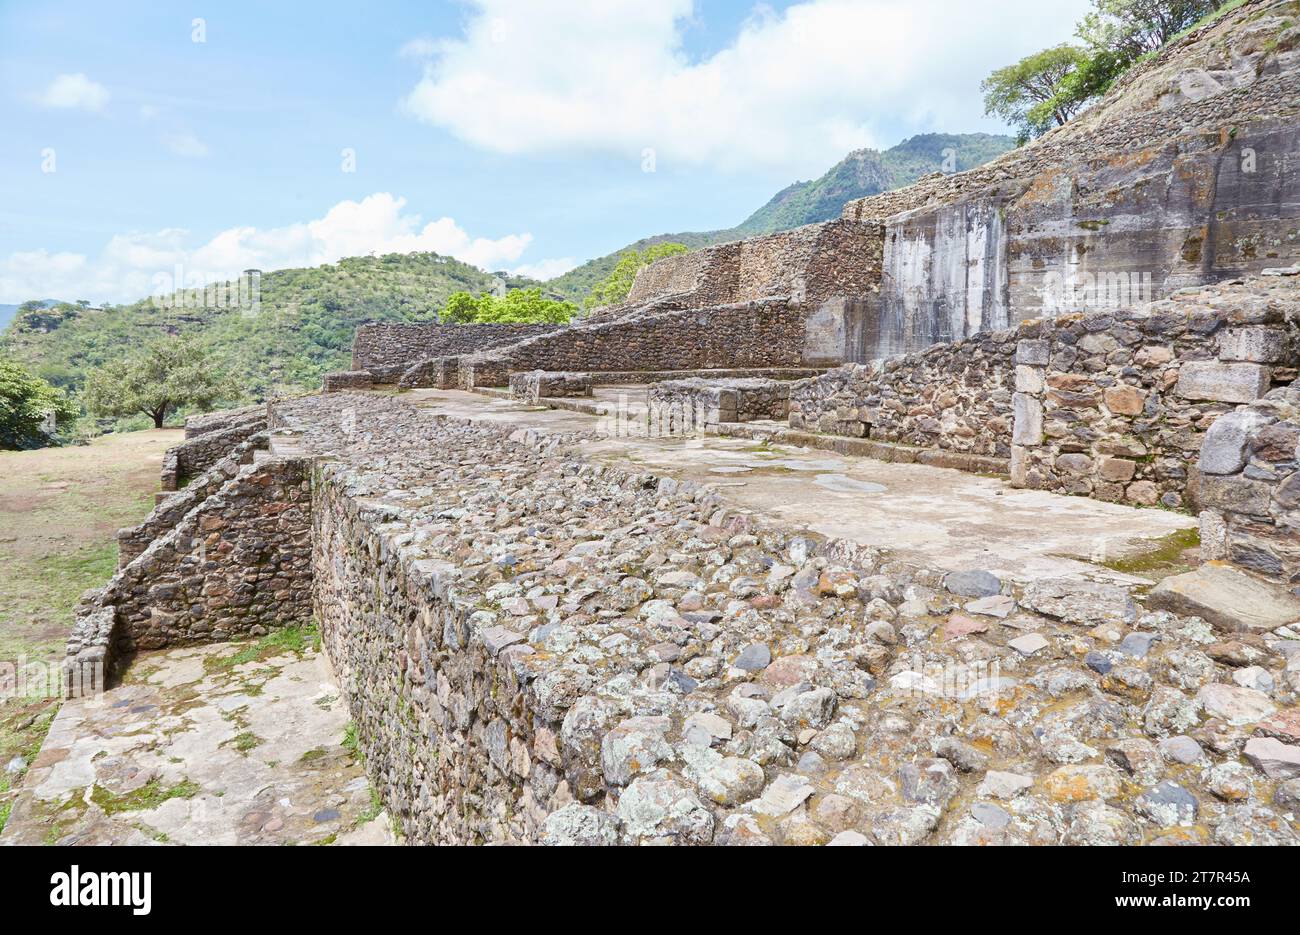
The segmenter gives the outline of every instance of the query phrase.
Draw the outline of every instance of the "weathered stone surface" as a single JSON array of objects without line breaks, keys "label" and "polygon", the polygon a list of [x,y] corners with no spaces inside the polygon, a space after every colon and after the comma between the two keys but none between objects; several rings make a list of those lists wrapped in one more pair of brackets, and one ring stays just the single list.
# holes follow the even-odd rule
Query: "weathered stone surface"
[{"label": "weathered stone surface", "polygon": [[1287,780],[1300,777],[1300,745],[1285,744],[1273,737],[1252,737],[1245,745],[1243,753],[1246,758],[1270,779]]},{"label": "weathered stone surface", "polygon": [[1277,363],[1283,361],[1287,350],[1287,341],[1285,332],[1278,328],[1258,327],[1236,327],[1224,329],[1218,336],[1220,359],[1226,361],[1238,361],[1262,363]]},{"label": "weathered stone surface", "polygon": [[1126,590],[1120,587],[1092,582],[1058,579],[1033,582],[1025,591],[1019,602],[1024,606],[1069,623],[1091,626],[1103,624],[1131,624],[1137,617],[1137,608]]},{"label": "weathered stone surface", "polygon": [[615,846],[619,839],[619,823],[617,817],[598,809],[577,803],[573,803],[551,813],[544,822],[541,843],[550,846]]},{"label": "weathered stone surface", "polygon": [[1242,726],[1252,724],[1272,714],[1276,709],[1267,695],[1256,690],[1233,685],[1214,683],[1205,686],[1198,691],[1196,699],[1208,716],[1218,718],[1233,726]]},{"label": "weathered stone surface", "polygon": [[944,577],[944,586],[948,591],[962,596],[978,598],[986,597],[998,594],[1001,587],[1001,583],[997,576],[989,572],[980,570],[952,572]]},{"label": "weathered stone surface", "polygon": [[1189,361],[1181,367],[1175,392],[1180,396],[1187,399],[1237,403],[1245,403],[1257,399],[1268,390],[1271,374],[1270,368],[1262,365],[1249,363],[1224,363],[1212,361]]},{"label": "weathered stone surface", "polygon": [[1223,475],[1236,473],[1244,467],[1248,458],[1248,445],[1253,436],[1265,425],[1271,423],[1275,419],[1248,409],[1243,409],[1225,415],[1216,420],[1206,433],[1201,448],[1199,466],[1201,471],[1208,474]]},{"label": "weathered stone surface", "polygon": [[1153,589],[1148,600],[1149,606],[1185,615],[1200,616],[1218,628],[1230,632],[1268,631],[1300,620],[1300,599],[1276,587],[1228,566],[1212,563],[1203,565],[1191,572],[1165,578]]}]

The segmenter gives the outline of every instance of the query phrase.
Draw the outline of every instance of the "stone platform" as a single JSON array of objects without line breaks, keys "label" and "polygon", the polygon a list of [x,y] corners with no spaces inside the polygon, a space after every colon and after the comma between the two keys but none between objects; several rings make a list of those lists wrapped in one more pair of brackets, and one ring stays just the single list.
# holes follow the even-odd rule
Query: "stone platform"
[{"label": "stone platform", "polygon": [[635,424],[646,411],[646,387],[596,387],[594,400],[553,400],[581,404],[582,411],[528,407],[509,400],[454,390],[418,390],[401,397],[432,411],[478,421],[505,424],[546,434],[605,431],[605,436],[585,445],[587,455],[605,464],[639,464],[658,473],[716,486],[738,510],[769,516],[822,535],[846,538],[870,547],[886,545],[897,558],[954,570],[982,567],[1018,581],[1066,575],[1136,583],[1142,579],[1105,566],[1165,547],[1168,536],[1196,528],[1194,517],[1162,510],[1143,509],[1010,487],[1003,479],[915,463],[894,463],[795,446],[708,435],[685,438],[653,438],[615,434],[620,423]]},{"label": "stone platform", "polygon": [[0,844],[389,844],[395,842],[387,817],[375,806],[353,741],[346,743],[348,714],[339,688],[319,651],[285,652],[239,662],[251,644],[218,644],[146,654],[136,659],[125,680],[101,696],[72,699],[63,704],[28,775],[0,839]]}]

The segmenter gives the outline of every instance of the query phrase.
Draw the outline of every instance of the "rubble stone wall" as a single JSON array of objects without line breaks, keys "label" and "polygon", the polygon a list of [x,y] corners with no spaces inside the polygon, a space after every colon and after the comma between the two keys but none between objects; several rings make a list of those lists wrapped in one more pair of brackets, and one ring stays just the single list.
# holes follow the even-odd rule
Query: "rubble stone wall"
[{"label": "rubble stone wall", "polygon": [[1218,418],[1202,441],[1198,466],[1201,473],[1200,504],[1201,546],[1203,558],[1223,560],[1294,586],[1300,583],[1300,458],[1300,385],[1293,383]]},{"label": "rubble stone wall", "polygon": [[230,453],[231,449],[266,428],[265,407],[251,407],[245,410],[238,410],[242,415],[191,423],[188,419],[186,425],[186,441],[166,451],[160,478],[162,491],[175,491],[190,479],[203,473]]},{"label": "rubble stone wall", "polygon": [[[310,531],[308,515],[307,460],[272,458],[242,465],[212,493],[204,480],[192,494],[187,490],[161,504],[144,526],[162,533],[78,608],[64,669],[70,693],[76,693],[97,682],[91,671],[110,672],[121,658],[139,650],[264,635],[270,629],[310,618]],[[202,493],[207,494],[167,529],[176,512]],[[211,472],[214,482],[230,467],[229,458]]]},{"label": "rubble stone wall", "polygon": [[805,340],[805,310],[784,299],[771,299],[704,309],[673,311],[570,328],[460,360],[461,385],[467,388],[475,386],[507,386],[510,372],[526,370],[575,371],[684,370],[718,368],[790,367],[802,365]]},{"label": "rubble stone wall", "polygon": [[1146,505],[1180,506],[1198,501],[1196,464],[1205,432],[1214,419],[1294,378],[1295,346],[1290,333],[1300,316],[1300,291],[1292,276],[1185,292],[1175,298],[1136,309],[1031,322],[869,365],[850,365],[796,385],[791,396],[791,427],[1010,459],[1013,484]]},{"label": "rubble stone wall", "polygon": [[[116,536],[119,551],[118,567],[123,568],[136,558],[154,541],[175,527],[179,520],[217,491],[238,472],[241,465],[251,463],[254,451],[267,449],[269,435],[264,431],[259,431],[227,449],[221,458],[179,490],[161,500],[140,524],[118,530]],[[164,473],[164,490],[168,490]]]},{"label": "rubble stone wall", "polygon": [[554,324],[414,324],[378,322],[364,324],[357,328],[354,338],[352,358],[352,370],[369,370],[378,382],[395,382],[412,364],[428,358],[470,353],[510,343],[566,327]]}]

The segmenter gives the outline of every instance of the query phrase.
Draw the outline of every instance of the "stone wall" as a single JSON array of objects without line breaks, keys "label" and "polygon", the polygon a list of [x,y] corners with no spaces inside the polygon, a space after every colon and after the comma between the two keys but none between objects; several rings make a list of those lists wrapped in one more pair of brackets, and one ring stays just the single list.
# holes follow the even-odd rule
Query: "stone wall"
[{"label": "stone wall", "polygon": [[385,322],[366,323],[357,328],[354,338],[352,358],[352,370],[369,370],[377,382],[394,382],[414,363],[429,358],[470,353],[510,343],[566,327],[554,324],[412,324]]},{"label": "stone wall", "polygon": [[174,491],[191,479],[203,473],[227,455],[235,447],[266,428],[265,406],[256,406],[225,412],[213,413],[201,419],[187,419],[185,430],[185,442],[166,451],[160,474],[161,490]]},{"label": "stone wall", "polygon": [[1201,547],[1203,558],[1227,561],[1295,587],[1300,584],[1300,471],[1300,384],[1278,389],[1215,420],[1202,441],[1198,466],[1201,473],[1200,502]]},{"label": "stone wall", "polygon": [[1291,333],[1300,317],[1300,284],[1292,277],[1268,277],[1242,284],[1186,291],[1171,299],[1130,310],[1034,321],[870,365],[852,365],[796,385],[791,397],[791,427],[1010,459],[1013,484],[1146,505],[1180,506],[1197,500],[1196,461],[1205,431],[1218,416],[1294,377],[1295,347]]},{"label": "stone wall", "polygon": [[353,370],[328,373],[323,377],[322,390],[325,393],[343,392],[359,390],[369,390],[373,388],[375,378],[370,370]]},{"label": "stone wall", "polygon": [[570,328],[482,354],[460,358],[461,386],[507,386],[510,372],[526,370],[577,371],[684,370],[718,368],[788,367],[802,365],[805,336],[805,314],[803,308],[780,298],[704,309],[673,311]]},{"label": "stone wall", "polygon": [[[207,493],[177,520],[174,513],[190,502],[188,490],[162,503],[142,528],[158,530],[161,534],[79,607],[65,663],[65,684],[70,695],[96,689],[123,658],[138,650],[263,635],[271,628],[305,620],[311,616],[307,461],[272,458],[242,465],[212,493],[205,482],[193,494]],[[221,476],[227,462],[210,473]]]},{"label": "stone wall", "polygon": [[[193,478],[183,489],[172,493],[158,502],[146,519],[136,526],[120,529],[116,533],[118,548],[118,567],[123,568],[135,559],[154,541],[174,528],[183,517],[217,491],[238,472],[240,466],[252,462],[255,451],[267,449],[269,435],[264,431],[260,431],[227,449],[221,458],[202,473]],[[168,479],[164,473],[164,491]]]},{"label": "stone wall", "polygon": [[745,422],[757,420],[779,420],[787,417],[790,392],[790,382],[755,378],[742,378],[726,380],[685,379],[659,382],[651,386],[648,397],[648,417],[652,434],[673,435],[701,431],[725,422]]},{"label": "stone wall", "polygon": [[592,396],[592,379],[588,373],[552,372],[539,370],[512,374],[510,378],[510,390],[512,396],[530,404],[537,404],[541,398],[586,397]]},{"label": "stone wall", "polygon": [[883,226],[834,220],[715,246],[661,259],[639,270],[628,300],[629,304],[671,298],[685,306],[695,308],[791,296],[814,307],[833,297],[860,296],[877,290],[880,282]]}]

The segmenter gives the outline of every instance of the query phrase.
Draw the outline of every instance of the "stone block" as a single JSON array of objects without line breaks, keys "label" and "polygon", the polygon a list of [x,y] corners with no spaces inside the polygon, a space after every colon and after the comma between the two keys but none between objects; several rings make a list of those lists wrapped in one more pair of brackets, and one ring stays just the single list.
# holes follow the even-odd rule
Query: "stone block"
[{"label": "stone block", "polygon": [[1029,459],[1026,448],[1021,445],[1013,445],[1011,449],[1010,466],[1010,476],[1011,484],[1016,487],[1022,487],[1026,486]]},{"label": "stone block", "polygon": [[1012,442],[1017,445],[1036,446],[1042,444],[1043,430],[1043,412],[1041,400],[1023,393],[1016,393],[1012,395],[1013,422],[1013,433]]},{"label": "stone block", "polygon": [[1218,628],[1229,631],[1270,631],[1300,619],[1300,599],[1279,587],[1260,580],[1229,566],[1210,562],[1191,572],[1165,578],[1151,592],[1147,603],[1151,608],[1168,610],[1184,616],[1199,616]]},{"label": "stone block", "polygon": [[1276,420],[1271,417],[1247,408],[1222,415],[1213,423],[1206,433],[1201,446],[1199,466],[1202,473],[1210,475],[1223,475],[1234,474],[1242,470],[1248,459],[1248,446],[1253,434]]},{"label": "stone block", "polygon": [[1026,393],[1035,395],[1041,393],[1044,387],[1043,373],[1041,369],[1025,365],[1017,365],[1015,369],[1015,388],[1016,392]]},{"label": "stone block", "polygon": [[1227,557],[1228,552],[1227,535],[1227,526],[1223,514],[1213,510],[1202,510],[1199,515],[1200,537],[1200,555],[1203,561],[1221,560]]},{"label": "stone block", "polygon": [[1113,414],[1131,416],[1141,415],[1145,404],[1146,394],[1142,390],[1128,385],[1121,385],[1105,390],[1104,399],[1106,406]]},{"label": "stone block", "polygon": [[1220,360],[1229,361],[1264,363],[1279,363],[1284,361],[1287,349],[1287,339],[1285,333],[1279,329],[1260,327],[1242,327],[1238,328],[1228,328],[1221,332],[1218,338]]},{"label": "stone block", "polygon": [[1270,385],[1271,371],[1267,366],[1251,363],[1229,363],[1214,361],[1190,361],[1181,366],[1174,394],[1186,399],[1241,403],[1250,402],[1264,395]]},{"label": "stone block", "polygon": [[1048,341],[1043,339],[1022,339],[1017,344],[1015,360],[1017,364],[1023,364],[1033,366],[1047,366],[1050,356],[1050,345]]},{"label": "stone block", "polygon": [[1204,508],[1216,509],[1226,513],[1236,513],[1263,516],[1268,514],[1271,489],[1268,484],[1243,478],[1239,475],[1204,475],[1199,479],[1198,502]]},{"label": "stone block", "polygon": [[1097,466],[1098,475],[1104,480],[1112,482],[1126,483],[1133,478],[1136,468],[1136,463],[1130,460],[1114,457],[1105,456],[1098,459]]}]

